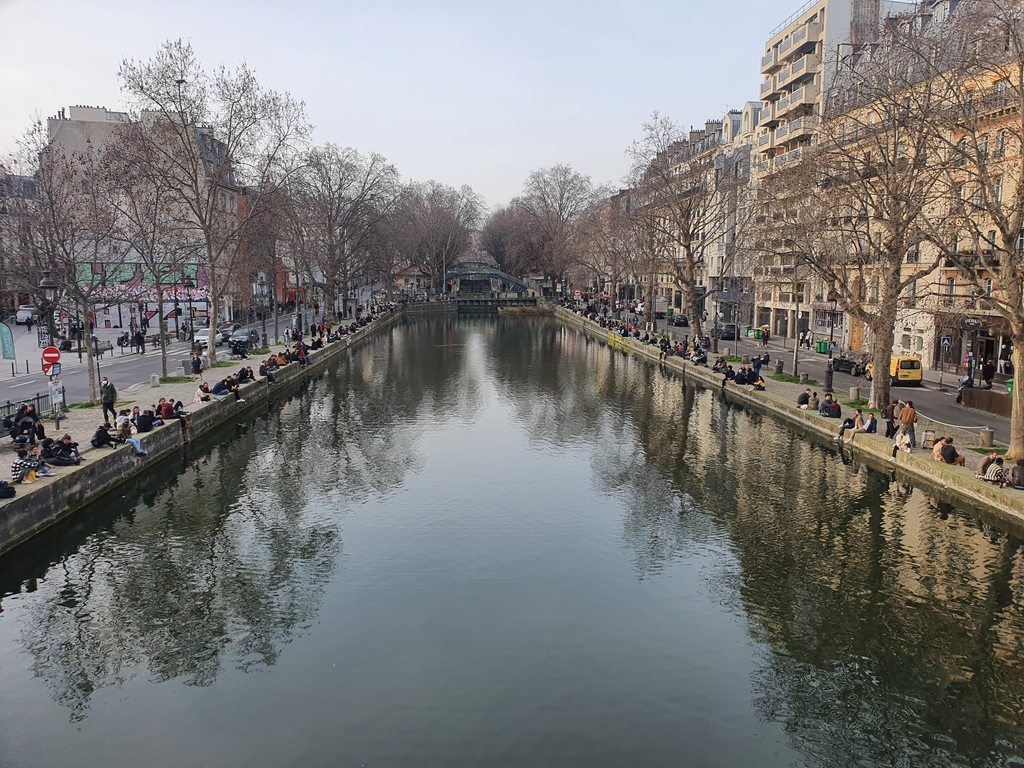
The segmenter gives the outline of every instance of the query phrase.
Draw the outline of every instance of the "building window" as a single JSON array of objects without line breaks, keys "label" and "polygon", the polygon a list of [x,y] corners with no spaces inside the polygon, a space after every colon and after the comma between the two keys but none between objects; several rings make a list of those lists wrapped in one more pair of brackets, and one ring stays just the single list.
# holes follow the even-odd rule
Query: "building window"
[{"label": "building window", "polygon": [[996,177],[992,179],[993,200],[996,204],[1001,203],[1002,181],[1001,177]]},{"label": "building window", "polygon": [[993,282],[992,278],[986,278],[983,282],[984,296],[991,296],[992,294]]},{"label": "building window", "polygon": [[946,293],[944,303],[948,306],[952,306],[954,302],[956,291],[956,279],[951,277],[946,280]]}]

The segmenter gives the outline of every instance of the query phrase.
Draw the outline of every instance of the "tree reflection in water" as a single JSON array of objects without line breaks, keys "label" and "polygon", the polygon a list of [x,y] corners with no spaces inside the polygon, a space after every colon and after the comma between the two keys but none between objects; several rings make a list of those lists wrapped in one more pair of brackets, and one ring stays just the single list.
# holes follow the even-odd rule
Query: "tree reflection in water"
[{"label": "tree reflection in water", "polygon": [[123,515],[75,546],[46,570],[23,620],[22,642],[33,660],[32,669],[75,720],[86,718],[93,693],[142,674],[155,683],[173,680],[196,686],[212,685],[226,664],[248,672],[274,665],[287,644],[311,626],[343,549],[341,530],[346,506],[393,490],[420,465],[413,417],[427,408],[439,417],[459,408],[472,408],[474,383],[462,371],[464,355],[454,354],[449,343],[452,321],[445,324],[409,324],[372,343],[375,350],[350,356],[306,392],[212,451],[189,462],[183,473],[136,505],[125,503]]},{"label": "tree reflection in water", "polygon": [[[637,552],[637,575],[643,579],[661,570],[655,563],[692,555],[696,543],[722,537],[736,557],[738,570],[716,576],[736,588],[728,598],[747,619],[750,634],[768,647],[753,683],[763,718],[784,723],[796,747],[817,765],[1004,765],[1024,750],[1024,557],[1020,539],[876,471],[845,460],[831,448],[807,441],[780,425],[724,403],[716,392],[698,391],[651,365],[630,359],[565,328],[559,332],[560,351],[544,384],[514,381],[515,386],[549,387],[549,396],[568,389],[578,402],[555,413],[567,423],[547,423],[545,439],[558,440],[580,428],[596,438],[593,464],[603,490],[628,498],[623,540]],[[504,370],[512,385],[517,368]],[[575,386],[585,376],[591,386]]]}]

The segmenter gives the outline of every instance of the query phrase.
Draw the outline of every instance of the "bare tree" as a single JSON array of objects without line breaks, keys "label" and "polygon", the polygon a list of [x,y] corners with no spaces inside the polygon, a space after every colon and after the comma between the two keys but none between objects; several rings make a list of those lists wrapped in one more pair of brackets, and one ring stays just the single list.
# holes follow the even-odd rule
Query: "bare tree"
[{"label": "bare tree", "polygon": [[531,225],[531,218],[522,205],[514,199],[510,204],[493,211],[481,229],[481,247],[498,265],[506,273],[518,276],[542,269],[542,247]]},{"label": "bare tree", "polygon": [[[643,126],[644,136],[626,152],[632,163],[628,179],[633,197],[632,209],[640,245],[647,251],[652,262],[651,276],[660,271],[671,273],[681,292],[691,330],[695,336],[703,336],[702,299],[700,284],[707,273],[706,262],[710,246],[722,237],[736,210],[737,180],[719,166],[719,134],[702,132],[692,138],[671,120],[656,112]],[[653,313],[653,302],[648,301],[649,309]]]},{"label": "bare tree", "polygon": [[[992,313],[1003,320],[1012,344],[1013,371],[1024,370],[1024,112],[1024,4],[1019,0],[964,0],[940,40],[944,54],[924,63],[931,87],[944,98],[944,107],[931,123],[935,154],[947,157],[946,176],[947,202],[928,211],[929,242],[951,269],[942,275],[954,285],[958,282],[966,287],[941,298],[949,314]],[[1009,458],[1024,458],[1024,388],[1016,387],[1012,399]]]},{"label": "bare tree", "polygon": [[576,172],[569,165],[560,164],[532,172],[527,178],[521,196],[513,202],[526,216],[531,225],[532,237],[537,244],[541,268],[549,279],[562,278],[581,256],[582,245],[576,225],[581,216],[604,194],[604,190],[595,186],[590,177]]},{"label": "bare tree", "polygon": [[[22,271],[24,285],[34,288],[40,274],[48,270],[59,287],[58,303],[74,311],[83,327],[88,366],[90,401],[97,400],[95,346],[90,342],[89,325],[95,305],[119,300],[124,289],[119,280],[119,268],[124,263],[127,250],[117,235],[117,216],[104,192],[109,181],[102,159],[92,149],[82,154],[72,153],[50,143],[42,122],[36,122],[22,138],[19,148],[19,170],[23,176],[32,178],[33,194],[24,197],[17,260]],[[41,306],[53,335],[53,303]]]},{"label": "bare tree", "polygon": [[484,199],[467,185],[457,189],[432,181],[410,185],[403,209],[408,219],[415,245],[415,262],[432,277],[432,284],[436,287],[443,283],[446,270],[472,247],[472,237],[484,208]]},{"label": "bare tree", "polygon": [[[303,105],[288,94],[267,90],[258,83],[255,73],[242,63],[234,71],[222,66],[210,73],[202,67],[189,43],[179,40],[165,42],[150,61],[123,60],[119,72],[123,89],[133,108],[133,119],[149,123],[145,156],[149,175],[162,177],[175,197],[173,204],[179,229],[202,244],[202,264],[208,289],[211,325],[216,322],[221,297],[229,290],[231,277],[248,229],[264,214],[265,194],[243,198],[244,189],[268,190],[285,183],[296,165],[297,152],[310,132]],[[209,345],[210,361],[216,361],[216,347]]]},{"label": "bare tree", "polygon": [[293,201],[292,212],[293,253],[311,284],[320,289],[335,302],[339,294],[343,297],[341,311],[345,312],[345,304],[352,281],[364,272],[375,232],[393,208],[401,190],[397,170],[379,154],[363,155],[353,149],[328,144],[313,149],[305,155],[300,169],[289,186]]}]

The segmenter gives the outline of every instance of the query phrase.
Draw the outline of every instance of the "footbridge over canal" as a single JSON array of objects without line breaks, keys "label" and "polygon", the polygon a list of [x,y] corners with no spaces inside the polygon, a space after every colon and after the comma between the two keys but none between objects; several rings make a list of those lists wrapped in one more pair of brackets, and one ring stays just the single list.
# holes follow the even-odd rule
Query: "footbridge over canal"
[{"label": "footbridge over canal", "polygon": [[456,295],[460,312],[492,312],[501,307],[537,305],[536,292],[531,290],[522,280],[502,271],[493,265],[481,262],[464,262],[455,267],[447,273],[446,277]]}]

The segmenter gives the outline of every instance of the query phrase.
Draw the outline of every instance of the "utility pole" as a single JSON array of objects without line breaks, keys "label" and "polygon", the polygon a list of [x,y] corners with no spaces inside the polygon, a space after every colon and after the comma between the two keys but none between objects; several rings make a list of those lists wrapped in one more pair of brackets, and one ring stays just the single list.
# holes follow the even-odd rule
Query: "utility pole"
[{"label": "utility pole", "polygon": [[799,327],[800,303],[799,286],[797,275],[794,272],[794,303],[795,307],[794,314],[794,323],[793,327],[794,339],[793,362],[793,376],[799,376],[799,336],[800,332]]}]

